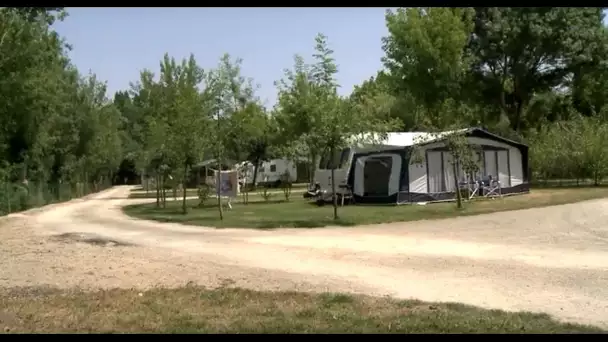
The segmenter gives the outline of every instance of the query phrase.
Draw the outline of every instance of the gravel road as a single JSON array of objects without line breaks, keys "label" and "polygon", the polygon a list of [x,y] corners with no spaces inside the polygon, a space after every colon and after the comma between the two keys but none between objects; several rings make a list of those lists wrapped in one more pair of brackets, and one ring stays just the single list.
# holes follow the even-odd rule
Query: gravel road
[{"label": "gravel road", "polygon": [[319,229],[284,229],[269,231],[238,229],[213,229],[131,219],[122,213],[120,206],[154,200],[126,199],[131,187],[122,186],[83,199],[51,206],[0,219],[0,287],[43,285],[90,288],[176,286],[192,283],[213,287],[227,285],[267,290],[336,291],[421,299],[427,301],[453,301],[490,308],[544,312],[565,320],[608,327],[608,200],[596,200],[551,207],[441,220],[386,224],[361,227],[331,227]]}]

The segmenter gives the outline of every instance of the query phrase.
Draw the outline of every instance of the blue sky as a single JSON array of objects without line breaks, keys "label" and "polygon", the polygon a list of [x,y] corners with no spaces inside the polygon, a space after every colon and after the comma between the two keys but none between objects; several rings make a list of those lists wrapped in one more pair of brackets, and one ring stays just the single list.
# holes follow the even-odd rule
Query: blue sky
[{"label": "blue sky", "polygon": [[69,56],[82,73],[93,72],[101,79],[107,81],[109,94],[129,87],[129,83],[138,80],[140,70],[148,68],[158,73],[159,63],[165,52],[179,60],[193,53],[201,66],[206,69],[215,67],[224,52],[243,59],[242,71],[244,76],[251,77],[260,85],[257,95],[270,107],[277,100],[274,82],[282,77],[284,69],[293,66],[293,55],[297,53],[308,59],[312,57],[315,35],[320,32],[328,36],[330,47],[334,50],[339,69],[338,79],[342,87],[341,92],[348,95],[354,86],[374,75],[381,67],[381,38],[387,35],[384,19],[385,8],[68,8],[69,15],[64,22],[55,24],[55,28],[74,47]]}]

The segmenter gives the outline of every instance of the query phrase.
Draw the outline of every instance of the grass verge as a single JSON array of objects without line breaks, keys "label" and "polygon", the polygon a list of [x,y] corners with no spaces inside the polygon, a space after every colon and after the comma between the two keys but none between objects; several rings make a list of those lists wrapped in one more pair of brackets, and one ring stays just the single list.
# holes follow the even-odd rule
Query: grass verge
[{"label": "grass verge", "polygon": [[[458,211],[454,203],[439,203],[426,205],[380,206],[365,206],[361,205],[347,206],[339,208],[340,220],[333,221],[333,208],[329,205],[318,207],[300,198],[296,193],[290,202],[275,201],[266,202],[252,196],[249,204],[233,203],[233,210],[225,210],[224,220],[220,221],[214,200],[210,200],[204,207],[197,207],[198,201],[193,199],[187,203],[191,208],[187,215],[182,214],[180,201],[167,203],[167,208],[156,208],[155,203],[133,205],[122,208],[128,215],[143,219],[215,227],[233,227],[266,229],[286,227],[299,227],[310,228],[334,225],[350,226],[355,225],[444,218],[547,206],[570,203],[597,198],[608,197],[608,187],[592,187],[588,188],[544,189],[533,190],[530,194],[512,196],[491,200],[481,200],[465,203],[464,209]],[[278,194],[276,198],[282,198]]]},{"label": "grass verge", "polygon": [[[156,190],[150,190],[147,192],[141,188],[131,191],[128,198],[132,199],[149,198],[156,198]],[[292,187],[292,192],[295,196],[295,194],[301,194],[307,190],[308,184],[294,184]],[[186,197],[197,197],[198,193],[197,189],[186,189]],[[271,188],[267,191],[277,196],[283,196],[283,191],[279,188]],[[261,189],[249,192],[249,196],[261,196]],[[166,190],[167,198],[172,198],[174,193],[170,189]],[[178,190],[177,197],[180,198],[183,196],[182,192]]]},{"label": "grass verge", "polygon": [[391,299],[339,294],[314,294],[290,292],[257,292],[248,290],[227,288],[212,290],[188,286],[180,289],[155,289],[143,292],[122,289],[88,292],[77,290],[64,291],[51,289],[30,288],[24,289],[0,289],[0,324],[2,332],[71,333],[98,332],[157,333],[599,333],[604,331],[596,327],[558,322],[547,315],[521,312],[511,313],[498,310],[489,310],[453,303],[428,303],[412,300],[403,301]]}]

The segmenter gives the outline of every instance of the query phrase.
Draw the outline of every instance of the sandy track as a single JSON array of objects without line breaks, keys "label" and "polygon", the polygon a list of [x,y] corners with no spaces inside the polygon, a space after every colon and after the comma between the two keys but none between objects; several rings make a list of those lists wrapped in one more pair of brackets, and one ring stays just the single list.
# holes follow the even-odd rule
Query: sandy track
[{"label": "sandy track", "polygon": [[[258,289],[270,289],[355,292],[436,301],[455,301],[492,308],[546,312],[566,320],[608,326],[608,200],[597,200],[567,205],[445,220],[387,224],[364,227],[260,231],[240,229],[213,229],[135,220],[125,216],[119,208],[123,205],[151,200],[125,200],[130,187],[118,187],[88,198],[9,218],[0,229],[0,286],[39,285],[98,287],[120,287],[179,286],[189,282],[211,286],[226,284]],[[57,239],[57,235],[66,233],[92,234],[137,245],[108,247]]]}]

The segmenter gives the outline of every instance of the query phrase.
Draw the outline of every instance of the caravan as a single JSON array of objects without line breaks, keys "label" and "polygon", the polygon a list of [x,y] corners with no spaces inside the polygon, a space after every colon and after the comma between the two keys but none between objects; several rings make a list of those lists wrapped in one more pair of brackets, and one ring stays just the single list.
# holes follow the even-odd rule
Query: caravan
[{"label": "caravan", "polygon": [[[421,132],[391,133],[379,144],[354,145],[330,156],[322,157],[315,173],[315,188],[307,196],[315,195],[319,200],[329,200],[332,194],[331,169],[334,168],[336,191],[337,196],[351,196],[357,203],[397,203],[428,202],[453,199],[455,195],[454,173],[451,167],[452,157],[446,148],[442,136],[449,134],[464,134],[471,145],[475,146],[478,151],[477,158],[479,165],[479,171],[475,179],[490,177],[498,181],[502,194],[529,192],[528,146],[498,136],[479,128],[471,128],[458,131],[433,134]],[[459,167],[457,177],[460,183],[467,181],[463,170]]]},{"label": "caravan", "polygon": [[[260,164],[256,178],[257,184],[261,184],[277,186],[282,181],[285,174],[289,172],[289,181],[292,183],[296,182],[297,178],[297,171],[295,163],[292,162],[286,159],[273,159],[269,161],[265,161]],[[245,181],[246,184],[253,184],[253,179],[255,167],[250,163],[248,163]]]}]

